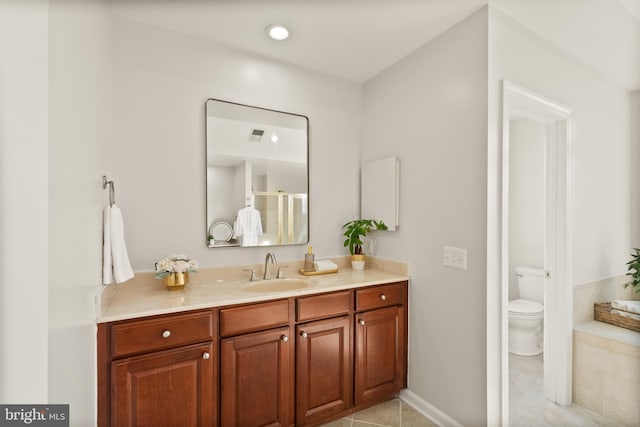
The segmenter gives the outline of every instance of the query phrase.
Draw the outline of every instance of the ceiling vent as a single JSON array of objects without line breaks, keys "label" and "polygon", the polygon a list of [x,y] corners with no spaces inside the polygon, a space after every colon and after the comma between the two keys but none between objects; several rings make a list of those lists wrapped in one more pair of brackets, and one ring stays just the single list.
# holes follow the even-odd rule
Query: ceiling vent
[{"label": "ceiling vent", "polygon": [[263,136],[265,131],[260,129],[253,129],[250,134],[249,139],[251,141],[259,142]]}]

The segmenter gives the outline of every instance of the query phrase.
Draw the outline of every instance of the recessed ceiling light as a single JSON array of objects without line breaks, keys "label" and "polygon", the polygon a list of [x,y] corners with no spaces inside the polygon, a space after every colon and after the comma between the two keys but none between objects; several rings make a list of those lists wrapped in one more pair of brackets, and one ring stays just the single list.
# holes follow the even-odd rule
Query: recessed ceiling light
[{"label": "recessed ceiling light", "polygon": [[275,40],[286,40],[289,36],[289,30],[282,25],[276,24],[272,24],[267,26],[265,30],[266,34],[271,38]]}]

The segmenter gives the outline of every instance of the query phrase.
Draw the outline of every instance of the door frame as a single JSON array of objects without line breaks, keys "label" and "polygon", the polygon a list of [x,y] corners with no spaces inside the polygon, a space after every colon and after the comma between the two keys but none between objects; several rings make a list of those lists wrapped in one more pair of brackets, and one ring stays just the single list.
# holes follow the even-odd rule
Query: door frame
[{"label": "door frame", "polygon": [[572,400],[572,363],[573,293],[571,277],[570,227],[570,120],[571,110],[563,105],[507,80],[502,80],[502,153],[500,213],[500,239],[497,256],[500,261],[499,279],[494,286],[500,286],[500,353],[501,425],[508,426],[509,400],[508,309],[509,291],[509,153],[510,149],[509,120],[516,114],[529,117],[546,124],[545,160],[546,202],[544,268],[549,274],[545,280],[544,329],[544,395],[550,401],[564,405],[570,404]]}]

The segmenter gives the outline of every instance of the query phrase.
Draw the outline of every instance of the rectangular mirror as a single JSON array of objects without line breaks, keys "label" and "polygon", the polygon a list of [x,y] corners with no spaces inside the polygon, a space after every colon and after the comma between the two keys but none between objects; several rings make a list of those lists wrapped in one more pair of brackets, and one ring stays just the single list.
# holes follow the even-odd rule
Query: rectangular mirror
[{"label": "rectangular mirror", "polygon": [[208,247],[249,246],[270,246],[308,243],[309,214],[308,209],[308,118],[304,116],[213,99],[208,99],[206,103],[206,147],[207,169],[206,195],[207,217],[207,243]]}]

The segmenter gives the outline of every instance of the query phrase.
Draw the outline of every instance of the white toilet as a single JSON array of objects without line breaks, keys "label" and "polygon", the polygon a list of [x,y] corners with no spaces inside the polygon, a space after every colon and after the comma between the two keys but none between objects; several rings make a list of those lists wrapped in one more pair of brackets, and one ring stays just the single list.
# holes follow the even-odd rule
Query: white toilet
[{"label": "white toilet", "polygon": [[532,267],[516,267],[517,276],[520,299],[513,300],[508,302],[509,324],[509,352],[521,356],[535,356],[543,353],[544,283],[544,270]]}]

